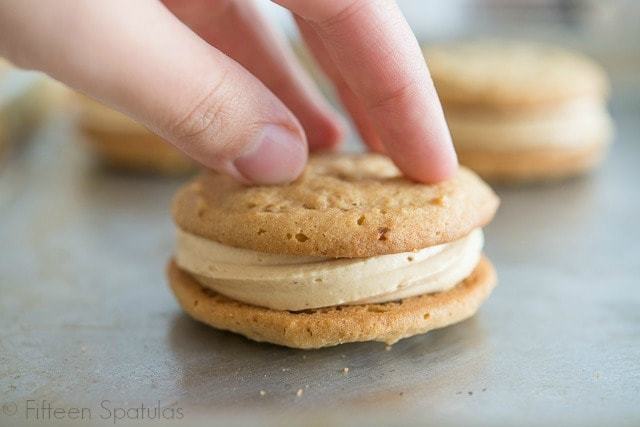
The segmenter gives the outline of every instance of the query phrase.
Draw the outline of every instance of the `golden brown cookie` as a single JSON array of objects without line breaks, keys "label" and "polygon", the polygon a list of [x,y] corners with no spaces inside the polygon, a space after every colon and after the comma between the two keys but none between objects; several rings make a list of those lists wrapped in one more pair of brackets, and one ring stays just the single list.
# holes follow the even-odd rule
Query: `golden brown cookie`
[{"label": "golden brown cookie", "polygon": [[440,97],[460,162],[488,180],[507,182],[542,181],[567,177],[583,173],[594,168],[603,160],[606,149],[613,137],[613,124],[605,105],[610,83],[602,68],[586,56],[568,50],[523,42],[487,40],[481,41],[425,47],[424,52]]},{"label": "golden brown cookie", "polygon": [[86,137],[87,142],[101,161],[112,167],[126,170],[174,175],[184,174],[195,170],[195,163],[174,147],[129,118],[84,96],[74,95],[73,100],[79,106],[78,123],[79,128]]},{"label": "golden brown cookie", "polygon": [[579,53],[556,47],[525,42],[498,40],[480,40],[468,42],[445,44],[437,46],[424,46],[423,51],[440,98],[445,107],[465,108],[469,107],[502,110],[541,108],[577,98],[606,98],[609,90],[609,82],[603,69],[591,59]]},{"label": "golden brown cookie", "polygon": [[218,329],[231,331],[260,342],[269,342],[289,347],[310,349],[361,341],[379,341],[392,344],[403,338],[451,325],[473,316],[495,286],[496,276],[492,264],[484,257],[471,276],[449,291],[419,296],[382,304],[348,305],[299,312],[279,311],[250,305],[233,300],[202,287],[187,273],[182,271],[172,262],[167,266],[170,285],[182,308],[193,318]]},{"label": "golden brown cookie", "polygon": [[180,175],[188,173],[194,170],[195,166],[192,161],[169,144],[150,132],[120,133],[116,135],[112,132],[97,130],[84,127],[82,131],[87,137],[87,142],[102,162],[114,168],[132,171],[149,172],[170,175]]},{"label": "golden brown cookie", "polygon": [[550,180],[579,175],[591,170],[599,164],[606,155],[608,144],[597,142],[587,146],[565,149],[545,148],[533,149],[525,151],[495,151],[464,149],[458,152],[459,161],[474,170],[482,177],[493,182],[514,183]]},{"label": "golden brown cookie", "polygon": [[375,154],[346,155],[342,154],[326,154],[311,158],[303,176],[288,186],[246,187],[227,176],[206,171],[180,191],[174,200],[173,211],[175,222],[183,230],[226,245],[270,253],[340,257],[364,257],[409,251],[452,241],[467,235],[472,230],[483,226],[491,220],[498,206],[498,199],[491,189],[471,171],[461,168],[453,179],[434,185],[420,184],[404,179],[388,157]]}]

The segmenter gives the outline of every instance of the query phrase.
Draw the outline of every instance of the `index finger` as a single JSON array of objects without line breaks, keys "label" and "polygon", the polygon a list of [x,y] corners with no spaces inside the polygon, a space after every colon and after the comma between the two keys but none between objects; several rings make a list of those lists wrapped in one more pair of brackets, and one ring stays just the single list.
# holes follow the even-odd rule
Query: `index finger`
[{"label": "index finger", "polygon": [[451,139],[438,98],[416,39],[398,7],[393,1],[381,0],[274,0],[311,25],[316,32],[341,75],[352,90],[361,100],[387,151],[399,168],[410,178],[424,182],[436,182],[451,177],[457,169],[457,162]]}]

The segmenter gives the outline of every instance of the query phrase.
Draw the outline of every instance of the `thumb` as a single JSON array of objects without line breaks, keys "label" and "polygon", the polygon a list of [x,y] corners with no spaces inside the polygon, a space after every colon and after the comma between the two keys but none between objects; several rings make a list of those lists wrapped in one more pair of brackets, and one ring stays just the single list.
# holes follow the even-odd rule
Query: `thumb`
[{"label": "thumb", "polygon": [[201,39],[184,25],[159,2],[153,0],[98,2],[80,2],[76,0],[60,0],[55,7],[41,13],[32,11],[45,9],[34,0],[15,3],[0,21],[7,24],[0,33],[9,42],[1,47],[21,65],[46,71],[54,77],[132,116],[205,166],[230,175],[246,183],[275,184],[291,181],[301,173],[307,158],[307,145],[303,129],[295,117],[277,97],[240,65]]}]

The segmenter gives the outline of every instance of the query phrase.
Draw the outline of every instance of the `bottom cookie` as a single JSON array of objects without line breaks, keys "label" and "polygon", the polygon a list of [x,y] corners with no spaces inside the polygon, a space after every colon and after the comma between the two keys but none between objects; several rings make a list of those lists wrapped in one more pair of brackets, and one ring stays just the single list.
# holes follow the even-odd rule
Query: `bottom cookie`
[{"label": "bottom cookie", "polygon": [[584,147],[567,149],[547,148],[532,150],[518,150],[508,151],[467,149],[459,148],[457,150],[460,163],[473,170],[486,180],[497,182],[520,182],[554,180],[579,175],[595,168],[603,160],[608,144],[604,143],[594,143]]},{"label": "bottom cookie", "polygon": [[471,275],[449,291],[440,293],[423,295],[393,302],[376,304],[336,306],[298,312],[280,311],[246,304],[229,298],[203,287],[187,273],[178,268],[174,261],[170,262],[168,268],[169,283],[182,308],[193,318],[215,328],[235,332],[255,341],[272,343],[295,348],[310,349],[331,346],[349,342],[376,341],[392,344],[401,339],[460,322],[474,315],[496,284],[495,270],[489,260],[484,256]]},{"label": "bottom cookie", "polygon": [[95,130],[83,129],[84,134],[88,137],[88,142],[102,162],[114,168],[140,172],[148,172],[169,175],[179,175],[188,173],[195,169],[194,163],[178,150],[152,133],[113,133]]}]

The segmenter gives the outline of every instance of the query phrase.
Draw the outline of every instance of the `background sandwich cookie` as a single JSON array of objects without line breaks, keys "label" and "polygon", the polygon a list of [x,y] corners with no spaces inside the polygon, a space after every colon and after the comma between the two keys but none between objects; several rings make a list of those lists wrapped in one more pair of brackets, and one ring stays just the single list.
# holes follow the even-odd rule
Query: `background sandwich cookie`
[{"label": "background sandwich cookie", "polygon": [[505,181],[542,180],[576,175],[591,169],[600,163],[613,136],[613,125],[606,108],[609,85],[604,71],[590,59],[580,54],[552,47],[524,43],[501,41],[479,41],[466,43],[425,47],[424,52],[437,88],[461,163],[471,168],[487,179]]},{"label": "background sandwich cookie", "polygon": [[177,149],[130,118],[93,100],[79,94],[72,97],[77,106],[78,112],[78,127],[86,138],[87,142],[99,159],[106,164],[117,169],[173,175],[185,174],[194,170],[195,163]]},{"label": "background sandwich cookie", "polygon": [[419,184],[404,179],[388,158],[374,154],[360,155],[325,155],[312,157],[303,175],[288,186],[247,187],[224,175],[206,172],[182,189],[175,198],[173,210],[178,232],[175,255],[169,267],[169,282],[182,308],[194,318],[217,328],[236,332],[254,340],[301,348],[314,348],[355,341],[377,340],[388,343],[460,321],[473,315],[495,285],[495,274],[489,261],[482,256],[483,236],[481,228],[491,220],[498,206],[497,196],[474,174],[463,167],[453,179],[436,185]]}]

